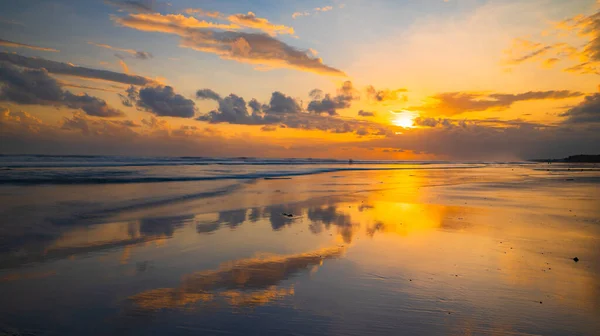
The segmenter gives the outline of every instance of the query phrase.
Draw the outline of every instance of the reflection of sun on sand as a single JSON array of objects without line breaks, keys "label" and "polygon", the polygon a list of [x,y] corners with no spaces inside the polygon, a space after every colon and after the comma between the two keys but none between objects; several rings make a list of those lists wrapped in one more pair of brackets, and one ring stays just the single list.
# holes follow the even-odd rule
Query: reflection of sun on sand
[{"label": "reflection of sun on sand", "polygon": [[294,288],[278,288],[277,285],[300,271],[308,269],[313,266],[322,264],[323,260],[340,257],[345,252],[345,247],[330,247],[310,252],[285,256],[274,256],[263,258],[244,259],[223,264],[219,269],[195,273],[184,276],[181,286],[177,288],[162,288],[146,291],[129,298],[137,308],[145,310],[156,310],[168,308],[184,308],[194,303],[212,301],[219,297],[224,299],[231,306],[252,306],[259,305],[294,294]]}]

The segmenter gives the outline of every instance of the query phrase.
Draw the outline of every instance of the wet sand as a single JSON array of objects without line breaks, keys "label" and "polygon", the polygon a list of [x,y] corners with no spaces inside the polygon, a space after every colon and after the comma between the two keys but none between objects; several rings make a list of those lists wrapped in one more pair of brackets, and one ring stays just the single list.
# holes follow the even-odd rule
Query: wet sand
[{"label": "wet sand", "polygon": [[600,171],[592,166],[530,165],[492,165],[482,168],[335,172],[279,179],[115,185],[0,186],[2,247],[0,254],[0,333],[44,335],[199,335],[597,335],[600,323]]}]

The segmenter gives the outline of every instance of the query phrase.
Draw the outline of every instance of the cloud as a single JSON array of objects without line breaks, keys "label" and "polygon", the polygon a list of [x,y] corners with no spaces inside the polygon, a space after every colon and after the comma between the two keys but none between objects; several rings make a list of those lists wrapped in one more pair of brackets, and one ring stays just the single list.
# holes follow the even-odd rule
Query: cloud
[{"label": "cloud", "polygon": [[8,133],[18,133],[25,132],[38,133],[43,124],[42,120],[26,112],[20,111],[12,111],[8,108],[4,108],[0,107],[0,131]]},{"label": "cloud", "polygon": [[217,11],[206,11],[202,9],[198,8],[188,8],[183,11],[187,14],[201,16],[215,18],[222,18],[225,16],[224,15]]},{"label": "cloud", "polygon": [[0,39],[0,46],[14,48],[24,48],[42,51],[54,52],[58,52],[60,51],[52,48],[48,48],[30,45],[16,42],[8,41],[9,40]]},{"label": "cloud", "polygon": [[269,103],[264,110],[265,113],[270,114],[293,114],[301,112],[301,108],[295,99],[280,92],[277,91],[273,92]]},{"label": "cloud", "polygon": [[557,28],[569,31],[573,31],[577,33],[581,36],[587,37],[588,41],[581,52],[582,55],[586,57],[590,61],[596,62],[600,61],[600,11],[588,16],[579,15],[561,22],[557,25]]},{"label": "cloud", "polygon": [[100,44],[92,42],[88,42],[88,45],[89,44],[103,48],[123,52],[128,54],[135,58],[145,60],[153,57],[153,55],[152,54],[148,52],[135,50],[131,49],[127,49],[115,47],[105,44]]},{"label": "cloud", "polygon": [[202,89],[197,91],[196,96],[199,99],[207,99],[211,100],[220,101],[221,99],[220,95],[212,90],[210,89]]},{"label": "cloud", "polygon": [[396,148],[429,154],[441,158],[450,158],[460,160],[518,160],[540,158],[559,158],[578,153],[592,153],[597,152],[600,141],[600,127],[593,128],[588,125],[575,125],[563,124],[553,127],[542,125],[533,125],[526,122],[515,122],[501,126],[489,125],[480,121],[432,119],[426,120],[421,118],[420,124],[431,123],[426,127],[408,129],[399,135],[394,135],[356,144],[361,147],[388,148]]},{"label": "cloud", "polygon": [[320,58],[314,57],[307,51],[300,50],[265,34],[228,31],[218,31],[213,29],[231,29],[231,25],[224,25],[198,20],[192,17],[186,17],[182,15],[140,14],[131,14],[126,17],[113,17],[114,22],[122,26],[144,31],[151,31],[175,34],[181,37],[181,46],[203,52],[215,54],[224,59],[232,60],[244,63],[256,64],[271,68],[289,68],[326,75],[346,76],[341,70],[325,65]]},{"label": "cloud", "polygon": [[[368,135],[381,136],[393,133],[388,127],[380,124],[363,120],[348,119],[305,112],[297,101],[293,98],[277,91],[273,92],[268,104],[262,104],[255,99],[246,102],[242,97],[232,94],[223,98],[215,92],[209,89],[204,89],[197,92],[197,98],[218,101],[218,108],[200,116],[197,120],[213,123],[229,123],[234,124],[270,126],[261,128],[265,131],[272,131],[278,127],[311,130],[318,130],[336,133],[355,133],[359,135]],[[338,91],[338,95],[333,98],[338,102],[343,101],[345,105],[348,100],[355,99],[355,91],[350,82],[346,82]],[[318,102],[323,103],[325,97]]]},{"label": "cloud", "polygon": [[310,95],[312,99],[309,103],[307,109],[310,112],[319,114],[322,113],[328,113],[330,116],[337,115],[337,110],[350,107],[352,101],[358,99],[357,91],[352,85],[351,81],[346,81],[338,91],[336,96],[332,96],[328,94],[323,95],[323,91],[316,89],[311,91]]},{"label": "cloud", "polygon": [[[218,102],[218,109],[212,111],[205,115],[200,116],[198,120],[214,123],[226,122],[234,124],[259,125],[264,124],[271,124],[281,122],[283,115],[301,113],[301,106],[291,97],[277,91],[272,93],[269,104],[260,104],[257,100],[253,99],[248,103],[241,97],[234,94],[221,98],[220,95],[209,89],[204,89],[197,92],[197,98],[214,100]],[[247,110],[249,106],[252,111]]]},{"label": "cloud", "polygon": [[[311,11],[299,11],[295,12],[292,14],[292,18],[295,19],[302,16],[309,16],[317,13],[330,11],[333,10],[333,6],[324,6],[322,7],[317,7],[315,8]],[[342,8],[346,5],[342,4],[338,8]]]},{"label": "cloud", "polygon": [[267,131],[265,132],[276,131],[278,127],[270,125],[266,125],[262,127],[261,126],[261,131]]},{"label": "cloud", "polygon": [[551,68],[557,63],[561,60],[557,58],[549,58],[544,61],[543,66],[546,68]]},{"label": "cloud", "polygon": [[375,112],[371,112],[362,110],[359,110],[358,113],[359,116],[366,117],[373,117],[375,116]]},{"label": "cloud", "polygon": [[571,108],[559,116],[568,117],[565,121],[567,123],[600,123],[600,94],[596,93],[590,96],[586,96],[583,102],[576,106]]},{"label": "cloud", "polygon": [[[562,42],[551,44],[545,44],[519,39],[515,40],[512,48],[507,51],[511,53],[518,49],[524,49],[529,53],[517,58],[511,59],[507,64],[519,64],[530,60],[541,61],[544,68],[551,68],[557,61],[565,59],[571,59],[578,60],[579,64],[565,68],[564,71],[572,73],[583,74],[598,74],[597,66],[600,62],[600,11],[590,15],[585,15],[581,14],[564,20],[556,24],[552,32],[544,35],[552,34],[555,39],[560,39],[572,41],[576,39],[586,39],[585,43],[581,46],[574,46],[568,43]],[[553,51],[552,61],[542,60],[539,56],[549,53]]]},{"label": "cloud", "polygon": [[520,64],[524,62],[532,59],[536,57],[536,56],[540,56],[544,54],[554,47],[552,46],[544,46],[529,53],[525,55],[508,61],[507,64],[514,65]]},{"label": "cloud", "polygon": [[137,134],[130,127],[140,127],[130,120],[120,121],[101,119],[93,119],[86,116],[87,115],[75,111],[71,117],[64,117],[60,124],[60,129],[68,131],[76,131],[86,136],[106,136],[117,137],[121,139],[135,137]]},{"label": "cloud", "polygon": [[[393,90],[385,89],[381,90],[377,90],[371,85],[366,87],[367,96],[371,99],[378,102],[388,101],[392,101],[400,99],[399,93],[408,91],[404,88]],[[406,95],[401,98],[406,99]]]},{"label": "cloud", "polygon": [[240,26],[259,30],[263,31],[272,36],[284,34],[294,35],[294,28],[283,25],[276,25],[270,22],[264,18],[258,18],[253,12],[249,12],[246,14],[237,14],[229,16],[228,19],[231,23],[236,24]]},{"label": "cloud", "polygon": [[85,94],[83,95],[75,95],[69,92],[70,91],[65,91],[63,100],[65,105],[70,108],[83,110],[87,115],[107,118],[112,117],[117,117],[124,116],[123,112],[115,108],[110,107],[104,100]]},{"label": "cloud", "polygon": [[223,98],[215,99],[211,94],[209,98],[199,97],[202,99],[212,99],[218,101],[218,109],[210,112],[197,118],[198,120],[205,121],[212,123],[218,123],[225,122],[233,124],[258,125],[264,123],[263,116],[256,113],[249,114],[246,102],[243,98],[231,93],[230,95]]},{"label": "cloud", "polygon": [[332,10],[334,8],[331,6],[325,6],[323,7],[317,7],[313,10],[318,11],[324,12]]},{"label": "cloud", "polygon": [[119,61],[119,65],[120,64],[122,68],[124,73],[127,74],[129,74],[129,69],[127,65],[124,61],[125,60],[120,59]]},{"label": "cloud", "polygon": [[[147,111],[160,116],[187,118],[191,118],[195,115],[196,109],[194,101],[186,98],[180,94],[176,94],[171,86],[150,86],[140,89],[138,93],[129,89],[127,102],[131,103],[131,100],[136,101],[137,106]],[[124,100],[125,96],[121,95],[121,99]]]},{"label": "cloud", "polygon": [[600,74],[600,71],[597,66],[596,63],[592,62],[584,62],[571,67],[565,68],[564,71],[567,72],[575,73],[580,74]]},{"label": "cloud", "polygon": [[125,17],[119,17],[113,16],[111,17],[113,21],[122,26],[139,30],[144,31],[161,32],[166,33],[177,34],[183,36],[195,29],[209,28],[216,29],[235,29],[240,28],[235,25],[215,23],[203,20],[199,20],[193,17],[189,17],[179,14],[168,14],[164,15],[157,13],[153,13],[151,14],[131,14]]},{"label": "cloud", "polygon": [[101,117],[118,117],[124,115],[120,110],[108,106],[104,100],[84,94],[85,95],[75,95],[68,91],[62,89],[58,82],[54,78],[50,77],[45,69],[26,69],[22,70],[7,63],[0,63],[0,82],[3,84],[0,87],[0,101],[7,101],[19,104],[28,105],[48,105],[63,106],[75,109],[80,109],[89,115]]},{"label": "cloud", "polygon": [[164,5],[154,0],[104,0],[105,3],[119,8],[119,11],[123,11],[137,13],[153,13],[158,11],[157,7],[161,7]]},{"label": "cloud", "polygon": [[556,100],[582,96],[584,93],[566,90],[559,91],[533,91],[517,94],[502,94],[498,93],[492,94],[486,94],[467,92],[457,92],[441,93],[430,97],[431,101],[425,105],[409,107],[409,110],[413,110],[427,112],[433,112],[445,115],[451,115],[460,114],[466,112],[474,112],[490,110],[499,110],[506,109],[516,102],[522,101],[551,99]]},{"label": "cloud", "polygon": [[53,61],[41,58],[28,57],[10,53],[0,52],[0,61],[7,62],[22,67],[34,69],[45,69],[47,72],[55,74],[75,76],[84,78],[97,79],[116,82],[125,84],[140,85],[146,85],[155,83],[154,80],[141,76],[131,75],[105,70],[76,66],[65,63]]},{"label": "cloud", "polygon": [[292,14],[292,18],[295,19],[298,17],[305,16],[309,16],[310,14],[310,12],[306,12],[306,11],[304,12],[295,12]]}]

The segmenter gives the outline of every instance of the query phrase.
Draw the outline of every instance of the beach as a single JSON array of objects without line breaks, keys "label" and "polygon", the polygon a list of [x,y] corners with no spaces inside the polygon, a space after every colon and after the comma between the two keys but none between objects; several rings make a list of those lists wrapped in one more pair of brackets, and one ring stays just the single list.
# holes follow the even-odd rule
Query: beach
[{"label": "beach", "polygon": [[90,157],[4,157],[0,157],[0,294],[0,334],[17,335],[379,335],[595,335],[600,328],[600,167],[595,164],[459,162],[346,162],[340,161],[173,158],[149,159]]}]

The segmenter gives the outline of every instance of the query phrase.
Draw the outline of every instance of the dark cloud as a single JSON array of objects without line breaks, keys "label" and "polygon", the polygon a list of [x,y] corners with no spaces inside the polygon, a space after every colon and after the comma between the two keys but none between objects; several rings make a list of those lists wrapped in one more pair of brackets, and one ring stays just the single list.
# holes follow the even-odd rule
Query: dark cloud
[{"label": "dark cloud", "polygon": [[218,101],[222,99],[221,98],[219,94],[210,89],[201,89],[196,92],[196,97],[199,99],[206,99]]},{"label": "dark cloud", "polygon": [[[246,102],[242,97],[233,94],[221,99],[219,94],[209,89],[198,90],[196,95],[201,99],[208,99],[217,101],[219,105],[217,110],[212,111],[197,118],[197,120],[213,123],[225,122],[235,124],[273,126],[261,128],[264,132],[276,130],[275,126],[299,129],[328,131],[335,133],[355,133],[359,135],[386,135],[391,133],[387,126],[362,120],[346,119],[314,113],[308,113],[303,110],[297,100],[278,91],[273,92],[269,104],[262,104],[255,99]],[[356,98],[356,92],[350,82],[346,82],[339,90],[335,98],[346,103]],[[316,100],[321,97],[320,103],[324,100],[322,90],[313,90],[310,94]]]},{"label": "dark cloud", "polygon": [[289,68],[326,75],[345,76],[345,73],[338,69],[325,65],[320,58],[314,57],[311,52],[297,49],[266,34],[229,31],[217,31],[211,29],[235,29],[233,25],[224,25],[198,20],[193,17],[188,17],[178,14],[163,15],[156,13],[152,14],[131,14],[126,17],[113,17],[114,21],[119,25],[139,30],[176,34],[182,38],[180,46],[194,49],[198,51],[216,54],[223,59],[234,60],[239,62],[263,65],[268,68]]},{"label": "dark cloud", "polygon": [[89,118],[85,114],[78,112],[74,112],[72,117],[64,117],[59,127],[63,130],[72,131],[77,131],[86,136],[93,136],[112,137],[120,139],[123,141],[138,135],[131,128],[140,126],[129,120],[118,120],[96,119]]},{"label": "dark cloud", "polygon": [[105,3],[119,8],[120,11],[124,11],[136,13],[153,13],[157,11],[156,7],[158,3],[153,0],[104,0]]},{"label": "dark cloud", "polygon": [[371,112],[362,110],[359,110],[358,113],[359,116],[366,117],[373,117],[375,116],[375,112]]},{"label": "dark cloud", "polygon": [[111,107],[103,100],[86,94],[82,95],[75,95],[69,91],[63,90],[57,81],[49,75],[45,69],[26,69],[22,70],[7,63],[0,62],[0,82],[3,84],[0,87],[0,101],[10,101],[18,104],[31,105],[47,105],[64,106],[75,109],[80,109],[89,115],[101,117],[116,117],[125,115],[119,110]]},{"label": "dark cloud", "polygon": [[[130,55],[131,57],[144,60],[152,58],[153,56],[152,54],[148,52],[116,47],[106,44],[95,43],[93,42],[88,42],[88,44],[107,49],[126,53]],[[121,59],[125,58],[123,55],[116,53],[115,56]]]},{"label": "dark cloud", "polygon": [[262,111],[263,107],[257,100],[253,98],[250,101],[248,104],[250,108],[251,108],[253,113],[259,113]]},{"label": "dark cloud", "polygon": [[[231,93],[230,95],[218,100],[218,109],[210,112],[197,118],[198,120],[211,122],[212,123],[218,123],[225,122],[233,124],[244,124],[248,125],[263,124],[263,117],[257,113],[249,114],[246,102],[243,98]],[[203,98],[206,99],[214,99],[216,94],[210,90],[206,89],[204,90],[200,90],[197,92],[202,92],[207,94],[212,98]]]},{"label": "dark cloud", "polygon": [[556,100],[577,97],[584,95],[584,93],[566,90],[559,91],[533,91],[517,94],[491,94],[485,95],[480,93],[462,92],[458,92],[440,93],[429,98],[433,101],[425,105],[409,107],[410,110],[425,111],[430,111],[446,115],[453,115],[468,112],[472,112],[499,109],[506,109],[516,102],[522,101],[551,99]]},{"label": "dark cloud", "polygon": [[[215,92],[209,89],[197,90],[196,96],[201,99],[208,99],[217,101],[219,105],[217,109],[199,117],[198,120],[214,123],[226,122],[234,124],[259,125],[270,124],[276,123],[281,121],[283,115],[301,113],[301,108],[295,99],[280,92],[273,92],[269,104],[260,104],[255,98],[247,103],[243,98],[233,94],[223,98]],[[249,106],[252,111],[247,110]]]},{"label": "dark cloud", "polygon": [[20,104],[31,104],[50,105],[62,101],[64,93],[57,81],[48,75],[48,73],[45,69],[35,70],[22,70],[9,64],[0,62],[0,80],[3,84],[0,88],[0,100],[11,101]]},{"label": "dark cloud", "polygon": [[507,63],[511,64],[515,64],[513,65],[519,64],[544,54],[553,48],[555,47],[553,46],[544,46],[544,47],[534,50],[527,54],[521,57],[514,59],[511,60]]},{"label": "dark cloud", "polygon": [[594,153],[600,151],[600,127],[578,124],[563,124],[556,126],[539,125],[516,121],[495,126],[493,122],[463,120],[459,121],[445,121],[437,121],[436,127],[424,127],[404,130],[402,134],[394,135],[357,144],[362,147],[397,148],[434,155],[441,158],[450,158],[460,160],[517,160],[539,158],[558,158],[565,157],[574,153]]},{"label": "dark cloud", "polygon": [[152,86],[140,89],[138,95],[137,106],[147,111],[155,114],[159,116],[165,116],[186,118],[190,118],[194,116],[196,109],[194,101],[174,92],[173,88],[169,86]]},{"label": "dark cloud", "polygon": [[[269,105],[266,106],[265,112],[268,114],[290,114],[297,113],[301,112],[301,108],[295,99],[280,92],[277,91],[272,93]],[[256,104],[253,102],[253,109],[256,109]]]},{"label": "dark cloud", "polygon": [[76,66],[65,63],[48,60],[40,58],[27,57],[16,54],[0,52],[0,61],[4,61],[18,66],[33,69],[46,69],[49,73],[74,76],[86,78],[98,79],[134,85],[146,85],[155,83],[151,79],[140,76],[124,74],[106,70],[102,70]]},{"label": "dark cloud", "polygon": [[75,95],[66,90],[64,97],[64,102],[67,107],[75,109],[79,109],[83,110],[87,114],[92,116],[103,117],[115,117],[124,116],[123,112],[117,109],[111,107],[103,100],[86,94],[82,95]]},{"label": "dark cloud", "polygon": [[445,126],[449,126],[453,123],[451,119],[441,118],[418,117],[414,119],[414,125],[417,126],[431,127],[435,127],[439,125]]},{"label": "dark cloud", "polygon": [[337,110],[350,107],[353,100],[358,99],[357,92],[350,81],[346,81],[338,91],[336,95],[332,96],[328,94],[323,95],[322,91],[318,89],[312,90],[309,94],[312,99],[309,103],[307,109],[310,112],[319,114],[322,113],[328,113],[330,116],[337,115]]},{"label": "dark cloud", "polygon": [[127,93],[124,95],[120,93],[118,95],[123,105],[129,107],[133,107],[136,102],[138,98],[138,92],[136,88],[132,85],[124,91]]},{"label": "dark cloud", "polygon": [[269,132],[278,130],[276,126],[268,125],[264,125],[266,126],[261,127],[261,131]]},{"label": "dark cloud", "polygon": [[586,96],[584,101],[578,105],[571,108],[560,116],[567,117],[565,123],[600,123],[600,93],[596,93],[590,96]]},{"label": "dark cloud", "polygon": [[145,60],[153,57],[153,55],[151,53],[142,51],[136,51],[134,55],[133,56],[138,59],[141,59]]},{"label": "dark cloud", "polygon": [[405,99],[406,96],[399,97],[399,93],[408,91],[402,88],[403,89],[389,90],[390,89],[377,90],[372,86],[367,86],[366,91],[369,98],[375,101],[381,102],[386,101],[391,101],[401,99],[399,98]]}]

